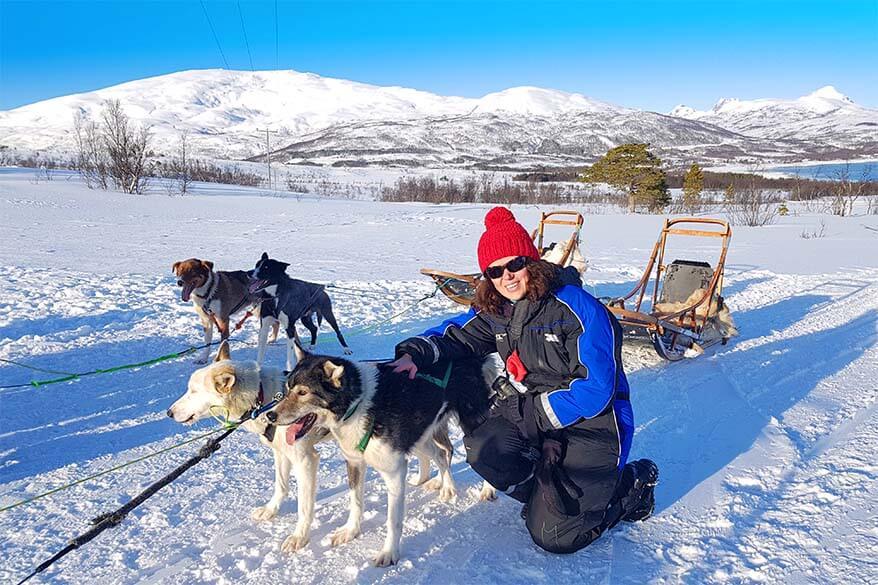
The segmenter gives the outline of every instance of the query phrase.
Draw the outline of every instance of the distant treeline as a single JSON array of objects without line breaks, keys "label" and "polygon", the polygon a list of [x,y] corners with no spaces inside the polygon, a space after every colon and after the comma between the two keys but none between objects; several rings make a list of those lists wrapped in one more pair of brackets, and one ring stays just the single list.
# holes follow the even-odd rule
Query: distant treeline
[{"label": "distant treeline", "polygon": [[466,177],[459,180],[445,177],[436,178],[432,176],[410,177],[401,177],[391,186],[384,186],[379,197],[382,201],[440,203],[471,203],[475,202],[505,204],[564,204],[607,203],[618,205],[624,201],[624,196],[612,193],[599,192],[582,185],[529,182],[513,182],[506,180],[497,181],[492,174],[486,174],[476,177]]},{"label": "distant treeline", "polygon": [[[770,178],[753,173],[718,172],[703,171],[704,181],[703,191],[724,191],[731,185],[733,189],[742,185],[754,188],[787,192],[792,200],[809,200],[833,195],[838,187],[838,181],[808,179],[799,177],[787,178]],[[552,170],[539,170],[520,173],[513,176],[513,180],[519,182],[533,182],[537,183],[578,181],[583,169],[554,169]],[[685,172],[681,171],[671,171],[666,174],[667,188],[682,188]],[[866,193],[878,193],[878,181],[862,181]],[[848,176],[839,178],[855,182],[859,179],[854,172]]]}]

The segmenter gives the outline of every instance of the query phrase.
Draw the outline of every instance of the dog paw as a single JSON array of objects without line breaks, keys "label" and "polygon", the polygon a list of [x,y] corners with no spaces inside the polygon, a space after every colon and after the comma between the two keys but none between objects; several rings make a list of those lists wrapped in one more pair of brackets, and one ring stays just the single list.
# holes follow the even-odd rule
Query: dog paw
[{"label": "dog paw", "polygon": [[342,352],[346,355],[352,355],[353,352],[352,351],[350,348],[344,348],[344,352]]},{"label": "dog paw", "polygon": [[421,484],[422,488],[429,491],[438,491],[442,489],[443,484],[441,476],[437,476],[432,479]]},{"label": "dog paw", "polygon": [[454,485],[443,485],[439,490],[438,496],[440,501],[445,502],[451,502],[457,498],[457,491]]},{"label": "dog paw", "polygon": [[493,501],[497,499],[496,489],[488,483],[484,482],[479,492],[479,500],[484,502],[487,501]]},{"label": "dog paw", "polygon": [[351,541],[359,535],[360,531],[358,527],[349,527],[345,526],[332,532],[330,536],[330,545],[334,547]]},{"label": "dog paw", "polygon": [[384,550],[380,551],[373,561],[374,565],[377,567],[387,567],[396,564],[399,560],[399,553],[398,549],[393,549],[391,550]]},{"label": "dog paw", "polygon": [[273,519],[277,515],[278,509],[275,507],[267,505],[255,508],[251,511],[251,518],[256,521],[265,521]]},{"label": "dog paw", "polygon": [[285,539],[281,546],[281,550],[285,553],[293,553],[298,551],[305,547],[310,541],[309,535],[301,535],[293,534]]}]

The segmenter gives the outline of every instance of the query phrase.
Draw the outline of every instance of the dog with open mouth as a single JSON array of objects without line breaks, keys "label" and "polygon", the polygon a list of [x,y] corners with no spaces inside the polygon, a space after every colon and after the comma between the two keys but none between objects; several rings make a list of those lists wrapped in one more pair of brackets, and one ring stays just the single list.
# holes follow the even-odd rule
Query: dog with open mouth
[{"label": "dog with open mouth", "polygon": [[[323,285],[291,278],[285,273],[289,264],[272,259],[264,252],[254,268],[248,272],[250,279],[249,294],[265,294],[274,301],[273,311],[283,326],[287,334],[287,370],[292,370],[294,365],[293,359],[294,355],[293,344],[300,340],[296,328],[296,321],[300,321],[311,333],[311,350],[316,346],[318,327],[324,318],[335,332],[338,340],[347,356],[352,353],[341,332],[334,315],[331,301]],[[317,318],[317,325],[311,320],[314,314]]]},{"label": "dog with open mouth", "polygon": [[[184,302],[191,302],[202,323],[205,347],[200,357],[196,359],[196,363],[204,364],[208,361],[214,326],[219,330],[222,340],[228,339],[230,332],[230,317],[253,306],[259,306],[258,312],[260,327],[257,361],[262,364],[267,344],[276,341],[279,325],[274,313],[274,303],[263,294],[249,292],[250,279],[246,271],[215,271],[213,262],[196,258],[192,258],[173,263],[172,270],[177,278],[177,285],[181,287],[181,297]],[[273,331],[271,339],[268,338],[269,328]]]},{"label": "dog with open mouth", "polygon": [[[443,453],[435,434],[444,432],[447,440],[447,423],[453,415],[464,430],[474,428],[484,420],[490,408],[490,381],[496,377],[496,372],[484,370],[481,360],[470,359],[436,365],[412,381],[379,364],[308,354],[296,343],[297,367],[288,375],[286,396],[268,416],[279,424],[288,424],[316,414],[338,443],[348,467],[351,507],[348,523],[333,535],[333,545],[353,540],[360,532],[363,504],[365,465],[370,465],[378,471],[387,486],[388,499],[387,532],[383,548],[374,559],[375,566],[390,566],[399,560],[405,496],[406,455],[415,454],[422,460],[433,459],[439,468],[439,475],[430,487],[437,487],[443,499],[454,498],[456,490],[450,471],[450,453]],[[494,489],[485,484],[481,494],[482,499],[494,499]]]},{"label": "dog with open mouth", "polygon": [[[290,472],[294,472],[297,489],[298,515],[296,526],[292,534],[283,541],[281,547],[284,552],[295,552],[306,546],[310,540],[316,502],[319,455],[314,446],[331,437],[316,413],[308,413],[285,425],[276,425],[268,421],[265,416],[243,422],[242,429],[258,434],[261,443],[273,451],[275,483],[272,496],[267,503],[254,509],[251,514],[254,520],[265,521],[275,518],[288,493]],[[254,361],[232,361],[228,343],[223,343],[213,363],[192,373],[186,393],[167,410],[167,415],[180,423],[189,425],[211,416],[222,416],[233,421],[239,420],[254,407],[268,402],[285,389],[286,373],[276,368],[262,367]],[[421,458],[418,482],[430,488],[430,461]],[[445,428],[437,431],[436,441],[446,449],[449,462],[452,448]],[[360,520],[352,509],[346,526],[358,525]],[[346,541],[337,535],[333,535],[333,544]],[[364,477],[358,476],[357,481],[363,483]]]}]

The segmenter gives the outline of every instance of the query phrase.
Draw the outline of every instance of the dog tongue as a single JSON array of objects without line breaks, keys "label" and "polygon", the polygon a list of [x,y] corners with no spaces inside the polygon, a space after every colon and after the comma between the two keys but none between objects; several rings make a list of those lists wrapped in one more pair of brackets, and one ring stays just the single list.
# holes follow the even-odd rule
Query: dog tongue
[{"label": "dog tongue", "polygon": [[296,440],[297,435],[305,425],[305,422],[300,420],[293,423],[287,428],[286,433],[286,441],[288,445],[293,445]]},{"label": "dog tongue", "polygon": [[190,284],[185,284],[182,291],[182,300],[185,302],[189,302],[191,293],[194,289],[194,285]]}]

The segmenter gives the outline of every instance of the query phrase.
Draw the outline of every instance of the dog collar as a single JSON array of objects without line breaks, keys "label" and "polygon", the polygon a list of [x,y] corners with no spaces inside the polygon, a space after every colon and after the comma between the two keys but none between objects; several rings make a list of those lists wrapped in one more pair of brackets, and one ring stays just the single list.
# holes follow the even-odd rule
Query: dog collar
[{"label": "dog collar", "polygon": [[[366,429],[360,441],[355,445],[355,449],[360,452],[364,452],[367,447],[374,432],[374,421],[370,417],[367,421]],[[351,418],[362,402],[364,398],[361,396],[350,405],[344,415],[342,416],[341,421],[343,422]]]},{"label": "dog collar", "polygon": [[262,403],[265,397],[262,381],[260,378],[259,388],[259,392],[256,405],[250,411],[249,415],[245,415],[245,417],[254,420],[262,414],[275,408],[286,396],[285,390],[278,391],[269,402],[263,405]]},{"label": "dog collar", "polygon": [[208,312],[211,312],[209,306],[213,299],[213,296],[216,291],[216,287],[214,285],[216,284],[214,274],[211,270],[208,281],[204,286],[208,286],[207,294],[203,296],[193,291],[193,294],[203,300],[205,310]]}]

